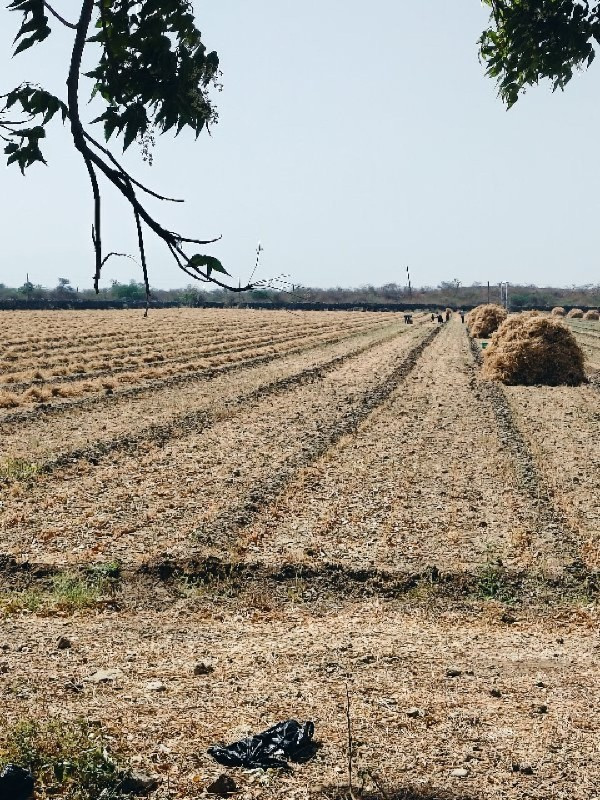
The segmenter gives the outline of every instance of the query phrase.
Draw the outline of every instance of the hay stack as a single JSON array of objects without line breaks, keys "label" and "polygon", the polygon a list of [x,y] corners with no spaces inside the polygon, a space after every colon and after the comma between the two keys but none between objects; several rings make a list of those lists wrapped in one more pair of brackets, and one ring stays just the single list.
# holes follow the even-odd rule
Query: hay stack
[{"label": "hay stack", "polygon": [[582,319],[583,317],[583,312],[581,309],[573,308],[569,312],[568,311],[567,318],[576,319]]},{"label": "hay stack", "polygon": [[482,372],[484,377],[497,380],[510,385],[578,385],[585,380],[584,363],[584,355],[571,331],[561,321],[546,317],[525,317],[519,315],[507,319],[493,336],[490,344],[483,355],[484,362]]},{"label": "hay stack", "polygon": [[507,312],[503,307],[495,304],[486,304],[477,307],[470,312],[467,317],[467,323],[469,330],[471,336],[475,338],[487,338],[499,328],[500,324],[507,318]]},{"label": "hay stack", "polygon": [[588,310],[584,315],[583,319],[588,320],[592,320],[596,321],[600,320],[600,313],[596,310]]},{"label": "hay stack", "polygon": [[551,312],[553,316],[559,316],[561,317],[565,315],[565,309],[562,307],[554,307]]}]

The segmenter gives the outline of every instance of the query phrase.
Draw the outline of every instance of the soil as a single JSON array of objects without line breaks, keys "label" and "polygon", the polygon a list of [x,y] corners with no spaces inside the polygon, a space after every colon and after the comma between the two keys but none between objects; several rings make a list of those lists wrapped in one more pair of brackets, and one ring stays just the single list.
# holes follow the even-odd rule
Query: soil
[{"label": "soil", "polygon": [[[283,312],[210,312],[195,315],[226,342],[230,331],[289,325],[287,342],[258,363],[240,359],[222,372],[190,370],[186,381],[183,354],[178,373],[152,385],[144,376],[109,395],[91,391],[93,401],[65,398],[48,409],[3,411],[0,498],[0,607],[5,609],[0,631],[0,742],[11,725],[25,718],[89,719],[104,727],[108,742],[161,782],[155,798],[196,799],[224,771],[231,772],[242,798],[366,797],[387,798],[600,798],[597,732],[600,725],[599,546],[599,393],[593,382],[576,388],[506,387],[480,379],[478,355],[458,318],[438,327],[422,314],[407,326],[399,314],[295,314],[293,324]],[[110,312],[99,317],[58,313],[32,316],[32,331],[16,316],[5,351],[21,350],[21,373],[67,346],[85,354],[105,341],[91,332],[92,317],[106,342],[127,341],[128,328],[157,352],[170,334],[190,327],[189,313],[163,312],[155,329],[141,328],[132,313]],[[312,759],[284,773],[226,770],[207,756],[207,746],[240,738],[289,717],[314,720],[319,747]],[[86,580],[91,568],[119,562],[98,600],[79,610],[51,604],[54,576],[66,572]],[[43,599],[33,611],[7,601],[33,592]],[[354,741],[352,787],[348,785],[348,716]],[[116,670],[106,683],[87,680],[99,669]],[[594,336],[594,331],[575,321],[576,336]]]}]

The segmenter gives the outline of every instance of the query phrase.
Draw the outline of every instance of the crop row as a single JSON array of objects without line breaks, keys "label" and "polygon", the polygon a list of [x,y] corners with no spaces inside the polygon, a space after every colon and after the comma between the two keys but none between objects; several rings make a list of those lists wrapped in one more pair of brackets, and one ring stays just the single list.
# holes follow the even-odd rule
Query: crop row
[{"label": "crop row", "polygon": [[[200,359],[191,361],[185,360],[155,366],[142,364],[136,370],[120,372],[109,370],[104,377],[95,379],[80,379],[76,374],[67,382],[39,382],[20,392],[8,391],[0,392],[0,408],[10,409],[29,404],[45,403],[54,398],[71,398],[106,391],[112,394],[120,386],[159,380],[167,380],[177,376],[194,375],[230,364],[249,361],[271,354],[280,356],[300,346],[305,347],[336,340],[341,333],[335,330],[329,333],[321,333],[314,335],[310,332],[281,338],[270,337],[257,343],[249,342],[243,347],[216,353],[212,356],[199,353]],[[342,338],[361,332],[352,329],[342,334]]]},{"label": "crop row", "polygon": [[[204,326],[185,331],[169,329],[162,332],[152,331],[152,335],[142,334],[124,330],[118,340],[106,341],[102,339],[86,344],[82,347],[80,342],[75,341],[68,345],[63,345],[55,350],[40,350],[34,353],[18,352],[3,347],[0,357],[0,370],[6,373],[16,373],[25,369],[45,369],[67,365],[77,365],[93,359],[99,360],[116,360],[129,356],[145,357],[151,360],[158,355],[167,356],[172,352],[191,346],[204,348],[213,346],[220,347],[226,344],[261,335],[265,337],[289,332],[311,330],[318,331],[341,327],[340,320],[331,320],[324,324],[314,324],[304,321],[278,320],[276,325],[272,318],[268,324],[259,324],[240,326],[224,331],[207,331]],[[346,326],[369,324],[363,316],[361,319],[347,322]]]},{"label": "crop row", "polygon": [[[160,343],[162,352],[145,349],[136,343],[128,343],[113,349],[104,349],[89,353],[86,360],[64,355],[59,357],[53,362],[43,362],[35,368],[19,372],[5,372],[3,382],[11,385],[12,390],[28,388],[27,384],[37,381],[77,380],[111,376],[124,372],[156,366],[167,367],[171,365],[184,364],[190,359],[208,359],[266,345],[276,346],[292,339],[302,339],[312,336],[326,336],[337,333],[341,328],[332,326],[328,328],[314,328],[306,327],[293,330],[284,329],[272,334],[261,329],[256,332],[247,332],[217,341],[200,336],[196,342],[192,337],[186,339],[166,340]],[[369,324],[364,322],[342,329],[350,332],[372,327],[373,323]]]}]

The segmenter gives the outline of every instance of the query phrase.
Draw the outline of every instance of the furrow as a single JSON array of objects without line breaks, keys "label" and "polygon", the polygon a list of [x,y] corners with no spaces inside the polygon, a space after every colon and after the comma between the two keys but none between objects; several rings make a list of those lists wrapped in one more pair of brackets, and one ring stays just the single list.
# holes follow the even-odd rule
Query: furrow
[{"label": "furrow", "polygon": [[[497,422],[502,444],[509,452],[517,469],[523,489],[527,492],[536,511],[536,535],[544,544],[542,548],[548,552],[555,552],[560,562],[571,559],[575,564],[579,563],[581,556],[580,549],[564,517],[552,501],[550,489],[537,465],[529,446],[517,423],[501,383],[481,379],[476,370],[471,377],[474,389],[491,409]],[[469,337],[469,342],[475,366],[481,365],[481,351],[476,341]]]}]

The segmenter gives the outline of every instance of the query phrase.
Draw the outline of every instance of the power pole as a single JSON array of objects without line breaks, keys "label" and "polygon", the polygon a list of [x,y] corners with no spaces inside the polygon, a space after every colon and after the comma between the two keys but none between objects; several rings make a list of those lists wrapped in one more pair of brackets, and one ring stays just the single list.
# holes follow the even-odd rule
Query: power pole
[{"label": "power pole", "polygon": [[409,270],[409,266],[407,264],[406,270],[407,274],[408,286],[409,298],[413,299],[412,298],[412,290],[410,276]]},{"label": "power pole", "polygon": [[487,303],[490,304],[490,283],[488,279],[487,286]]}]

